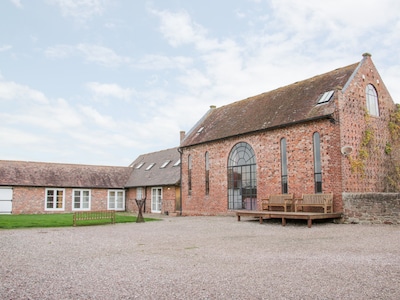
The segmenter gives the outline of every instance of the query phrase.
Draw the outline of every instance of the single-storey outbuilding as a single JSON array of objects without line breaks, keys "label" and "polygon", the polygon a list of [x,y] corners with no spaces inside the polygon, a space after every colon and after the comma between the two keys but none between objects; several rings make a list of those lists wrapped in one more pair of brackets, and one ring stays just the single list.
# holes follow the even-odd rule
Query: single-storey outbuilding
[{"label": "single-storey outbuilding", "polygon": [[11,214],[61,213],[79,211],[87,211],[110,210],[134,212],[138,210],[134,199],[147,198],[144,212],[161,213],[174,213],[179,210],[180,200],[180,154],[176,148],[140,155],[129,167],[103,166],[54,163],[0,160],[0,213]]}]

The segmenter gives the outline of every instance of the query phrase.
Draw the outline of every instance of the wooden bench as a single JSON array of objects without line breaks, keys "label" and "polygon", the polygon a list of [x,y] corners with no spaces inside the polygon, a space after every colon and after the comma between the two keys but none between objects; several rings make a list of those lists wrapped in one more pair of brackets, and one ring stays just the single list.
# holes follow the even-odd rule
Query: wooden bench
[{"label": "wooden bench", "polygon": [[302,211],[304,207],[318,207],[323,208],[325,214],[326,213],[332,213],[333,211],[333,195],[332,193],[328,194],[324,194],[323,193],[319,194],[303,194],[301,199],[296,199],[294,204],[295,208],[295,212],[299,211],[300,207]]},{"label": "wooden bench", "polygon": [[115,222],[115,211],[113,210],[106,210],[102,211],[86,211],[74,212],[73,217],[73,226],[77,226],[77,221],[96,220],[109,219],[112,224],[116,223]]},{"label": "wooden bench", "polygon": [[271,210],[272,207],[282,207],[285,213],[287,210],[288,206],[291,212],[292,211],[293,201],[293,194],[278,194],[274,195],[270,195],[269,198],[265,199],[262,200],[262,210]]}]

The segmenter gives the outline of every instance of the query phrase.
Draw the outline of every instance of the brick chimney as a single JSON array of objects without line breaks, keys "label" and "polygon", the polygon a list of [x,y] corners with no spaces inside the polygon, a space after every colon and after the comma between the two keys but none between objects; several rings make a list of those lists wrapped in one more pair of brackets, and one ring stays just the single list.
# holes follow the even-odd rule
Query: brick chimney
[{"label": "brick chimney", "polygon": [[186,135],[185,131],[180,131],[180,142],[182,142],[185,137],[185,133]]}]

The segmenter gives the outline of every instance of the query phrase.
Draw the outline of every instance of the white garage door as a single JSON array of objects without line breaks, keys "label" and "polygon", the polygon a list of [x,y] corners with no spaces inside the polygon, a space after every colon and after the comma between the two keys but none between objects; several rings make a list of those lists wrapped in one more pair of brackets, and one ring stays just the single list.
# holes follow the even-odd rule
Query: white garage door
[{"label": "white garage door", "polygon": [[11,214],[12,212],[12,203],[13,189],[8,187],[0,187],[0,214]]}]

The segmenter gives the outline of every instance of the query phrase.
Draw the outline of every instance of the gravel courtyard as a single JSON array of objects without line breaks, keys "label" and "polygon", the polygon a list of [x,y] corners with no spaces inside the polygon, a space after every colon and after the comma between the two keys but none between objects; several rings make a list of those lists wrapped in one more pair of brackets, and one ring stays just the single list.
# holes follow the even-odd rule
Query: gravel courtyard
[{"label": "gravel courtyard", "polygon": [[164,217],[161,221],[71,228],[0,230],[0,299],[7,299],[400,299],[400,226],[382,225],[342,225],[324,222],[314,222],[312,228],[307,228],[306,222],[289,221],[285,228],[277,220],[265,221],[263,225],[249,218],[244,218],[239,222],[233,217]]}]

